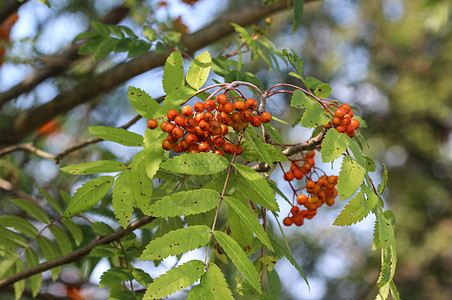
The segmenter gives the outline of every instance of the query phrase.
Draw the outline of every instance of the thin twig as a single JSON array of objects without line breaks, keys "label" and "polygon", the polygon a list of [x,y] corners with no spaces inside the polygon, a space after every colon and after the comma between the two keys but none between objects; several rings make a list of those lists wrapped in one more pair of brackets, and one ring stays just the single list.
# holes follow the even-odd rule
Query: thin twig
[{"label": "thin twig", "polygon": [[31,152],[41,157],[48,159],[55,159],[55,156],[40,149],[34,146],[32,142],[27,142],[29,143],[25,143],[11,146],[1,149],[0,150],[0,156],[2,156],[15,151],[19,150],[23,150]]}]

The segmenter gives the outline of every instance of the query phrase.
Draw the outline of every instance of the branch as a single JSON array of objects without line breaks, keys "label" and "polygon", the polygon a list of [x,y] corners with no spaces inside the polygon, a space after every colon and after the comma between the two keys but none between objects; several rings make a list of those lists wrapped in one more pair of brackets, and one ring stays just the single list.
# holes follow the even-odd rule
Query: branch
[{"label": "branch", "polygon": [[[324,128],[323,129],[317,136],[306,141],[288,148],[281,152],[288,157],[303,151],[312,150],[313,150],[319,146],[322,142],[325,135],[328,129]],[[271,168],[267,163],[263,162],[257,164],[250,168],[259,172],[266,172],[270,170],[271,170]]]},{"label": "branch", "polygon": [[87,254],[96,247],[102,245],[107,244],[120,239],[128,235],[135,230],[153,221],[155,217],[146,216],[130,224],[126,229],[122,229],[116,232],[96,240],[95,240],[88,245],[64,256],[42,263],[32,268],[23,271],[1,280],[0,281],[0,288],[14,283],[23,279],[25,279],[36,274],[41,273],[55,267],[62,265],[68,264],[77,261]]},{"label": "branch", "polygon": [[[78,55],[78,51],[82,44],[83,43],[74,44],[57,54],[46,57],[43,61],[44,65],[36,70],[19,83],[8,90],[4,92],[0,93],[0,108],[6,103],[24,93],[31,91],[34,87],[48,78],[56,76],[67,70],[72,64],[74,62],[82,57]],[[129,13],[129,9],[123,5],[122,5],[110,10],[112,11],[99,21],[106,24],[116,24],[126,17]]]},{"label": "branch", "polygon": [[25,150],[34,153],[39,156],[48,159],[55,159],[55,156],[51,154],[39,149],[34,146],[32,142],[27,142],[29,143],[25,143],[11,146],[1,149],[0,150],[0,156],[2,156],[15,151],[18,150]]},{"label": "branch", "polygon": [[[6,146],[14,144],[37,129],[51,119],[55,118],[57,115],[65,113],[77,106],[87,102],[102,93],[110,90],[120,84],[135,76],[150,70],[164,65],[166,58],[170,53],[168,51],[164,53],[150,52],[126,62],[121,63],[102,73],[94,75],[88,78],[83,82],[69,90],[62,92],[52,100],[39,107],[23,113],[15,118],[8,126],[0,131],[0,146]],[[254,2],[238,11],[234,11],[224,15],[205,27],[194,33],[182,37],[182,44],[187,48],[187,52],[194,52],[204,47],[234,31],[230,23],[234,23],[244,26],[254,23],[270,14],[284,9],[288,7],[288,0],[281,0],[272,4],[263,6],[258,2]]]}]

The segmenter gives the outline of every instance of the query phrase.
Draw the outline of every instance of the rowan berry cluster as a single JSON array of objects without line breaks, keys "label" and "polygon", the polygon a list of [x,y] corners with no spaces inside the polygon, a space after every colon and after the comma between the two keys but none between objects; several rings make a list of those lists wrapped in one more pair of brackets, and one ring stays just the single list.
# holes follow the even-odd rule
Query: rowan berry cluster
[{"label": "rowan berry cluster", "polygon": [[336,109],[332,122],[336,129],[340,133],[345,133],[352,138],[356,134],[356,130],[359,128],[360,124],[358,120],[352,118],[354,114],[352,108],[347,104],[343,104],[338,108]]},{"label": "rowan berry cluster", "polygon": [[[328,206],[332,206],[335,202],[335,197],[337,196],[338,192],[336,188],[338,177],[333,175],[331,176],[324,175],[318,176],[314,161],[315,151],[311,151],[304,154],[300,160],[292,160],[291,163],[290,170],[284,174],[284,179],[289,182],[295,179],[301,180],[305,176],[305,187],[300,189],[303,192],[298,194],[296,198],[298,203],[293,205],[290,212],[293,215],[286,217],[283,221],[283,225],[288,226],[294,224],[298,226],[304,225],[304,219],[312,219],[317,213],[317,209],[326,203]],[[300,168],[299,162],[303,162]],[[318,177],[314,182],[314,176]],[[303,205],[305,209],[300,209]],[[307,195],[302,193],[306,191]]]},{"label": "rowan berry cluster", "polygon": [[[181,108],[181,114],[173,108],[167,112],[167,120],[160,124],[160,129],[168,134],[167,138],[162,142],[162,148],[167,151],[172,150],[177,153],[186,152],[192,153],[207,152],[213,152],[223,156],[226,154],[233,154],[237,151],[237,156],[243,152],[242,146],[234,144],[227,138],[229,126],[238,132],[243,131],[250,124],[255,127],[259,127],[263,123],[269,123],[272,118],[270,113],[264,112],[259,115],[257,108],[258,104],[257,100],[250,98],[246,99],[238,98],[233,101],[228,100],[227,95],[219,94],[215,100],[207,100],[204,102],[196,102],[193,107],[187,105]],[[150,119],[147,124],[148,128],[153,129],[158,128],[158,120]]]}]

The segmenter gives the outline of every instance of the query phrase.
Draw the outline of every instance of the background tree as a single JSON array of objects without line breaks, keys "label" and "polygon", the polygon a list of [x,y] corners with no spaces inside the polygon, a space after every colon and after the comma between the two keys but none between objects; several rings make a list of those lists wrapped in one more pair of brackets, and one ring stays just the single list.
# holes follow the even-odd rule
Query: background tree
[{"label": "background tree", "polygon": [[[0,23],[18,10],[19,22],[12,28],[11,41],[0,74],[0,101],[1,205],[4,212],[11,215],[26,216],[10,199],[23,198],[42,206],[50,219],[57,217],[44,200],[37,185],[63,203],[60,191],[74,192],[81,183],[78,178],[60,173],[53,159],[62,165],[100,159],[130,160],[134,154],[128,149],[92,137],[86,127],[96,125],[123,127],[142,134],[146,121],[136,118],[125,95],[130,84],[145,90],[156,100],[164,95],[161,85],[162,66],[173,49],[146,48],[145,44],[136,42],[130,59],[123,54],[111,54],[107,43],[91,54],[96,45],[81,40],[70,43],[77,34],[86,30],[93,19],[105,24],[125,24],[143,39],[152,35],[152,31],[141,33],[143,24],[156,29],[156,36],[165,37],[165,45],[181,43],[187,56],[195,56],[206,48],[219,54],[228,42],[235,43],[234,29],[230,23],[248,27],[257,22],[262,28],[266,17],[271,15],[273,20],[265,33],[277,48],[295,49],[304,60],[305,73],[331,83],[334,98],[341,99],[359,108],[368,125],[364,133],[370,145],[369,155],[387,163],[389,170],[388,189],[384,198],[397,216],[397,241],[400,255],[395,279],[402,299],[449,299],[451,295],[451,197],[451,87],[447,81],[451,63],[451,40],[450,3],[446,1],[341,1],[305,1],[302,27],[292,36],[293,18],[286,1],[276,1],[263,7],[260,2],[238,1],[192,1],[191,5],[161,1],[70,1],[52,4],[51,10],[36,1],[0,1]],[[302,278],[291,268],[287,278],[281,275],[284,299],[370,299],[376,295],[380,253],[370,252],[372,219],[354,231],[330,226],[342,207],[340,205],[300,229],[289,231],[288,237],[293,254],[311,281],[311,293],[307,290]],[[65,268],[59,280],[67,286],[68,296],[83,287],[85,294],[90,286],[90,276],[101,258],[92,256],[82,259],[74,252],[72,268]],[[243,61],[266,87],[281,82],[299,83],[296,79],[283,76],[293,69],[281,63],[280,79],[260,60],[251,60],[244,54]],[[269,103],[269,110],[280,119],[293,119],[298,112],[288,108],[288,96]],[[286,126],[277,126],[283,138],[296,142],[310,137],[310,133],[292,130]],[[78,247],[89,246],[96,236],[85,222],[80,226],[84,233]],[[47,275],[40,298],[52,298],[59,284],[52,284]],[[92,211],[91,219],[108,214],[109,207],[105,204]],[[12,295],[10,287],[3,287],[6,296]],[[289,268],[282,260],[275,268]],[[128,233],[120,231],[112,240]]]}]

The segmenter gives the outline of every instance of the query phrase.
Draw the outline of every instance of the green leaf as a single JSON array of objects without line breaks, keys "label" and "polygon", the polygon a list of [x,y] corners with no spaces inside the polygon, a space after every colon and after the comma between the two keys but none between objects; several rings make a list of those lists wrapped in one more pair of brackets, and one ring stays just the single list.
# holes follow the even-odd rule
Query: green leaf
[{"label": "green leaf", "polygon": [[318,126],[320,126],[329,122],[330,118],[325,114],[325,109],[320,104],[312,102],[312,103],[306,110],[303,115],[301,119],[301,126],[309,128],[314,128]]},{"label": "green leaf", "polygon": [[190,250],[193,250],[201,247],[205,245],[209,242],[211,234],[211,229],[203,224],[198,226],[191,226],[173,231],[170,232],[161,237],[152,240],[143,251],[140,260],[149,260],[162,259],[174,255],[182,254]]},{"label": "green leaf", "polygon": [[94,51],[94,61],[98,61],[104,58],[112,52],[116,47],[116,46],[120,40],[116,38],[110,37],[106,37],[100,42]]},{"label": "green leaf", "polygon": [[322,162],[328,162],[333,161],[343,154],[346,149],[349,145],[350,138],[346,135],[339,133],[337,130],[333,129],[327,131],[323,140],[322,145],[321,152]]},{"label": "green leaf", "polygon": [[222,272],[218,266],[210,261],[206,272],[202,277],[200,285],[194,286],[187,296],[187,300],[204,300],[209,299],[228,300],[232,300],[234,299]]},{"label": "green leaf", "polygon": [[275,253],[278,257],[285,256],[293,266],[294,266],[305,281],[308,287],[309,289],[310,287],[308,281],[305,274],[302,270],[301,268],[288,250],[282,246],[281,245],[274,237],[270,236],[270,239],[275,250]]},{"label": "green leaf", "polygon": [[98,45],[106,38],[101,36],[97,36],[90,39],[83,44],[80,48],[78,52],[79,55],[87,55],[93,52],[98,46]]},{"label": "green leaf", "polygon": [[263,256],[258,259],[254,263],[256,267],[260,267],[262,263],[262,267],[263,267],[269,272],[273,270],[278,260],[278,257],[274,256]]},{"label": "green leaf", "polygon": [[212,153],[187,153],[175,157],[166,161],[161,164],[161,168],[172,172],[184,174],[189,175],[204,175],[213,174],[221,172],[226,169],[229,165],[229,161],[223,156]]},{"label": "green leaf", "polygon": [[126,170],[121,173],[117,178],[113,189],[112,196],[112,204],[116,218],[123,228],[127,228],[130,222],[134,209],[135,203],[133,194],[132,189],[132,176],[130,170]]},{"label": "green leaf", "polygon": [[160,104],[156,101],[143,90],[130,86],[128,90],[128,97],[131,104],[138,113],[139,114],[146,119],[152,119],[154,115],[160,108]]},{"label": "green leaf", "polygon": [[401,300],[400,296],[395,285],[395,284],[393,280],[391,280],[390,285],[390,289],[393,300]]},{"label": "green leaf", "polygon": [[166,45],[168,47],[173,47],[178,45],[181,39],[181,33],[173,31],[168,31],[163,37],[163,41]]},{"label": "green leaf", "polygon": [[278,131],[269,123],[263,123],[263,125],[268,131],[273,138],[275,138],[276,142],[277,142],[281,145],[285,144],[284,143]]},{"label": "green leaf", "polygon": [[267,234],[264,230],[262,226],[258,221],[255,215],[250,211],[249,207],[245,206],[242,202],[235,198],[226,196],[224,198],[231,208],[232,207],[239,216],[246,226],[248,226],[260,241],[271,250],[273,251],[273,248]]},{"label": "green leaf", "polygon": [[[40,289],[42,282],[42,275],[43,274],[39,273],[27,278],[29,279],[30,287],[32,294],[33,297],[36,297]],[[38,256],[35,251],[31,248],[30,247],[25,250],[25,254],[27,266],[27,270],[38,265],[39,264],[39,260]]]},{"label": "green leaf", "polygon": [[64,255],[71,253],[73,250],[72,243],[65,231],[63,230],[59,227],[53,224],[53,225],[49,227],[49,229],[52,233],[55,238],[62,253]]},{"label": "green leaf", "polygon": [[111,268],[104,272],[101,276],[99,284],[99,287],[111,287],[120,286],[122,281],[123,282],[128,281],[133,279],[132,271],[123,267],[111,267]]},{"label": "green leaf", "polygon": [[112,127],[98,126],[92,126],[88,128],[91,133],[96,136],[102,139],[112,141],[119,144],[126,146],[137,147],[143,147],[143,136],[136,133],[125,130],[126,129]]},{"label": "green leaf", "polygon": [[[41,235],[42,236],[38,236],[37,240],[39,247],[40,250],[47,261],[57,258],[61,256],[61,254],[59,250],[53,242],[47,238]],[[52,276],[52,280],[54,281],[58,278],[59,274],[61,271],[61,267],[55,267],[51,269],[50,269]]]},{"label": "green leaf", "polygon": [[157,35],[156,31],[152,28],[148,26],[144,26],[143,31],[145,37],[151,42],[153,42],[157,40]]},{"label": "green leaf", "polygon": [[165,63],[163,74],[163,88],[166,94],[170,94],[173,91],[184,86],[185,82],[183,64],[183,59],[181,53],[177,51],[173,51],[167,59]]},{"label": "green leaf", "polygon": [[28,200],[22,199],[12,199],[11,201],[27,212],[27,213],[43,223],[48,224],[50,221],[47,215],[43,210],[43,209],[34,203]]},{"label": "green leaf", "polygon": [[363,155],[364,159],[365,159],[365,163],[364,165],[368,172],[374,172],[376,169],[376,167],[375,163],[372,158],[368,157],[370,156]]},{"label": "green leaf", "polygon": [[142,286],[146,287],[153,281],[150,275],[141,269],[137,268],[133,268],[132,270],[132,274],[136,281],[140,283]]},{"label": "green leaf", "polygon": [[2,247],[7,248],[11,248],[16,247],[23,248],[27,247],[27,241],[20,235],[12,231],[5,228],[0,228],[0,239],[2,242],[0,245],[0,250]]},{"label": "green leaf", "polygon": [[156,299],[163,298],[191,285],[199,279],[204,273],[204,263],[199,260],[193,260],[170,270],[166,273],[157,278],[149,285],[145,294],[142,300]]},{"label": "green leaf", "polygon": [[[146,129],[144,137],[145,148],[143,153],[144,153],[144,162],[146,172],[149,179],[153,179],[156,173],[159,169],[162,162],[164,158],[164,151],[162,148],[161,143],[164,133],[160,130],[152,130]],[[139,167],[143,167],[142,165]]]},{"label": "green leaf", "polygon": [[382,177],[382,181],[379,185],[377,190],[379,195],[383,194],[384,191],[386,186],[388,177],[388,173],[387,168],[385,164],[383,164],[384,168],[384,171]]},{"label": "green leaf", "polygon": [[306,94],[299,90],[295,90],[294,94],[292,95],[291,102],[291,106],[295,108],[302,109],[306,109],[313,105],[313,101],[315,101],[306,95]]},{"label": "green leaf", "polygon": [[93,179],[87,182],[80,187],[73,196],[65,211],[64,216],[66,218],[70,218],[82,212],[91,208],[97,204],[110,190],[114,182],[114,178],[110,176],[101,176]]},{"label": "green leaf", "polygon": [[304,8],[304,1],[302,0],[294,0],[294,4],[293,2],[294,7],[293,24],[292,34],[294,34],[298,28],[301,24],[302,17]]},{"label": "green leaf", "polygon": [[100,236],[105,236],[109,234],[111,234],[115,232],[109,225],[103,222],[93,222],[95,223],[91,223],[91,229],[92,229],[94,233]]},{"label": "green leaf", "polygon": [[76,245],[79,246],[81,243],[83,239],[83,235],[82,231],[78,225],[72,221],[68,219],[64,220],[63,219],[63,223],[69,231],[74,239]]},{"label": "green leaf", "polygon": [[266,145],[262,139],[256,132],[255,130],[251,128],[247,128],[247,129],[244,133],[244,135],[247,141],[249,141],[253,148],[257,153],[260,161],[264,161],[265,162],[271,167],[273,167],[273,160],[271,156],[267,150],[265,146]]},{"label": "green leaf", "polygon": [[[147,212],[149,207],[151,203],[151,197],[153,190],[153,184],[152,179],[148,175],[146,169],[143,165],[150,168],[159,168],[155,161],[158,161],[158,157],[163,158],[163,154],[160,150],[160,156],[157,154],[155,158],[150,147],[137,153],[133,159],[130,165],[131,169],[131,185],[133,196],[135,200],[137,206],[143,213]],[[150,157],[154,157],[154,160],[151,161],[153,165],[148,166],[146,163],[146,153],[148,153]],[[150,170],[151,175],[152,174],[156,173],[152,170]],[[159,153],[159,148],[155,150]]]},{"label": "green leaf", "polygon": [[128,57],[133,57],[138,56],[143,54],[149,50],[151,46],[151,44],[143,40],[135,40],[130,43],[130,45],[128,53]]},{"label": "green leaf", "polygon": [[241,218],[233,208],[230,205],[228,208],[228,217],[229,227],[231,231],[231,234],[234,239],[241,247],[246,253],[249,253],[251,249],[253,244],[254,236],[252,230],[247,225],[242,222]]},{"label": "green leaf", "polygon": [[344,208],[334,222],[333,225],[342,226],[348,226],[360,221],[366,217],[373,208],[377,205],[378,201],[378,197],[374,194],[368,194],[367,201],[364,195],[363,191],[360,191]]},{"label": "green leaf", "polygon": [[109,245],[100,245],[94,248],[89,254],[90,257],[96,257],[107,258],[107,257],[116,259],[116,258],[125,256],[124,251],[111,245],[112,244],[107,244]]},{"label": "green leaf", "polygon": [[75,175],[83,175],[92,174],[105,173],[118,172],[127,169],[127,165],[123,163],[117,161],[111,160],[100,160],[96,161],[71,165],[62,168],[59,170]]},{"label": "green leaf", "polygon": [[337,186],[339,197],[341,201],[346,199],[352,196],[361,184],[363,180],[365,172],[365,169],[353,159],[349,156],[345,156],[342,163]]},{"label": "green leaf", "polygon": [[5,215],[0,217],[0,226],[5,227],[11,227],[23,234],[27,236],[32,238],[36,237],[39,233],[35,226],[25,219],[17,216],[11,215]]},{"label": "green leaf", "polygon": [[377,219],[378,232],[380,247],[384,249],[385,249],[391,246],[394,242],[394,229],[392,225],[389,220],[387,220],[385,216],[381,213],[377,213],[376,215]]},{"label": "green leaf", "polygon": [[316,78],[312,77],[306,77],[305,80],[308,85],[308,88],[311,89],[315,89],[320,85],[324,83]]},{"label": "green leaf", "polygon": [[217,191],[208,189],[196,189],[198,190],[183,191],[167,196],[150,206],[148,213],[152,216],[161,217],[171,217],[176,216],[197,214],[206,212],[215,208],[218,204],[220,199],[220,195]]},{"label": "green leaf", "polygon": [[52,207],[61,215],[63,214],[63,211],[61,207],[57,201],[46,191],[39,186],[37,186],[40,192],[45,198]]},{"label": "green leaf", "polygon": [[275,211],[279,211],[279,208],[273,193],[273,191],[266,180],[263,179],[261,175],[249,167],[239,164],[234,164],[235,169],[239,172],[240,175],[238,179],[237,186],[240,192],[247,196],[251,200],[256,203],[270,210]]},{"label": "green leaf", "polygon": [[187,73],[186,82],[192,87],[197,90],[199,90],[207,80],[211,67],[211,56],[207,50],[196,57],[191,64]]},{"label": "green leaf", "polygon": [[325,83],[319,85],[315,88],[314,93],[318,98],[326,98],[330,95],[332,90],[331,86]]},{"label": "green leaf", "polygon": [[281,281],[279,277],[277,271],[273,270],[268,273],[268,292],[267,290],[268,295],[267,299],[280,299],[281,291]]},{"label": "green leaf", "polygon": [[79,41],[79,40],[88,38],[95,37],[99,35],[97,32],[91,31],[87,31],[79,34],[74,38],[72,42],[74,42]]},{"label": "green leaf", "polygon": [[[366,164],[365,161],[364,157],[362,153],[362,149],[358,146],[357,139],[347,139],[350,141],[349,146],[349,147],[352,152],[355,159],[361,166],[365,167]],[[341,134],[345,136],[347,135],[343,134]]]},{"label": "green leaf", "polygon": [[118,27],[126,34],[131,38],[135,40],[135,39],[139,39],[138,38],[134,32],[129,27],[122,25],[120,26],[116,26]]},{"label": "green leaf", "polygon": [[238,243],[225,233],[218,231],[214,231],[214,235],[216,239],[220,245],[237,268],[254,288],[257,291],[261,294],[262,290],[260,282],[259,275],[256,269],[249,259],[246,254],[241,248]]},{"label": "green leaf", "polygon": [[110,35],[110,31],[108,28],[108,26],[98,21],[94,20],[90,22],[90,24],[93,29],[101,35],[104,36],[108,36]]},{"label": "green leaf", "polygon": [[[17,281],[13,284],[14,289],[15,299],[17,300],[21,299],[21,297],[25,288],[25,279]],[[22,260],[19,259],[15,261],[15,274],[16,274],[24,270],[24,264]]]}]

